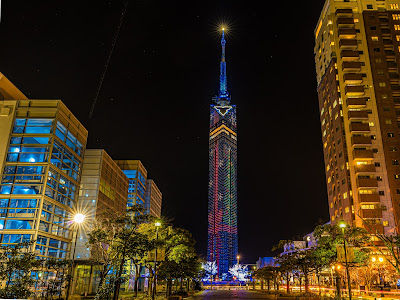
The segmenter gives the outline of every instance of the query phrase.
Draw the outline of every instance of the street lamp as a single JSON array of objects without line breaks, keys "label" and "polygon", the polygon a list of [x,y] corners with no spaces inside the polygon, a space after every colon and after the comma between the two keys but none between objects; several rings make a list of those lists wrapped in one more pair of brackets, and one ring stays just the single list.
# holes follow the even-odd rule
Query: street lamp
[{"label": "street lamp", "polygon": [[237,263],[239,266],[239,261],[240,257],[238,254],[236,258],[237,258]]},{"label": "street lamp", "polygon": [[381,274],[380,269],[380,264],[382,264],[384,260],[385,259],[381,256],[378,257],[378,260],[374,255],[373,257],[372,255],[371,260],[373,263],[378,262],[377,264],[378,270],[379,283],[381,292],[381,297],[385,296],[383,294],[384,281]]},{"label": "street lamp", "polygon": [[339,271],[341,267],[340,265],[333,265],[331,268],[332,285],[333,287],[335,286],[333,278],[333,270],[335,271],[336,285],[336,294],[339,298],[341,293],[340,282],[340,275]]},{"label": "street lamp", "polygon": [[158,229],[161,225],[161,223],[160,221],[156,221],[154,225],[155,225],[156,229],[156,241],[155,254],[155,258],[154,275],[153,285],[152,298],[153,300],[155,299],[157,284],[157,249],[158,233]]},{"label": "street lamp", "polygon": [[349,270],[347,258],[346,240],[345,235],[345,229],[347,226],[347,225],[343,220],[339,222],[339,226],[342,230],[344,247],[345,260],[345,264],[347,276],[348,286],[348,292],[349,300],[351,300],[351,283]]},{"label": "street lamp", "polygon": [[84,222],[86,216],[85,215],[81,213],[76,213],[78,214],[75,214],[73,221],[77,228],[76,229],[76,234],[73,252],[72,259],[72,263],[70,267],[70,275],[68,281],[68,287],[67,292],[66,299],[69,299],[69,295],[71,288],[71,283],[73,267],[75,255],[77,242],[78,239],[79,225]]}]

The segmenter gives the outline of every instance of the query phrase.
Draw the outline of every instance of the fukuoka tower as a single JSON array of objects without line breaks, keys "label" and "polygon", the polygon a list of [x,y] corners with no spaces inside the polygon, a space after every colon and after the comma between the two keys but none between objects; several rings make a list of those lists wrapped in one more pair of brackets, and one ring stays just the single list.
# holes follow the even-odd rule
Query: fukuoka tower
[{"label": "fukuoka tower", "polygon": [[207,261],[216,261],[218,268],[218,276],[220,277],[228,273],[229,268],[235,264],[238,251],[237,205],[237,137],[236,106],[230,103],[230,96],[227,89],[227,79],[226,70],[225,47],[226,43],[224,30],[223,28],[221,41],[222,49],[222,55],[220,65],[220,76],[219,80],[220,86],[218,95],[212,99],[216,103],[210,105],[209,157],[209,177],[208,200],[208,238]]}]

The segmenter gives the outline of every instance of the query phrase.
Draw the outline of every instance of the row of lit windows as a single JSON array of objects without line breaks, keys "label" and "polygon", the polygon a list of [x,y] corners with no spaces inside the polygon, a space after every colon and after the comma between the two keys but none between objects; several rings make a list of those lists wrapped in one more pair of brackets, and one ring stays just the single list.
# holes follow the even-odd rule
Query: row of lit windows
[{"label": "row of lit windows", "polygon": [[62,123],[58,121],[57,124],[56,132],[56,136],[60,138],[62,141],[66,143],[68,147],[69,147],[79,156],[83,156],[83,146],[75,136],[68,130],[66,128]]}]

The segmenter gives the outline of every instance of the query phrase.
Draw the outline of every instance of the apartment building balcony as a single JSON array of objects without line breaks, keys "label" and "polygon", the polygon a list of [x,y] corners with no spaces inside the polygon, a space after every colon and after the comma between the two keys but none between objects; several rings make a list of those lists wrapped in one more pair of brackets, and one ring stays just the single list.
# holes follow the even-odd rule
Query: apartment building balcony
[{"label": "apartment building balcony", "polygon": [[391,56],[395,57],[395,52],[392,50],[385,50],[385,55],[387,56]]},{"label": "apartment building balcony", "polygon": [[383,39],[383,45],[386,46],[392,46],[393,45],[393,41],[390,39]]},{"label": "apartment building balcony", "polygon": [[387,61],[387,66],[390,71],[390,69],[394,70],[397,70],[398,66],[396,62],[392,61]]},{"label": "apartment building balcony", "polygon": [[353,28],[355,27],[354,18],[350,17],[339,17],[336,22],[338,27],[341,28]]},{"label": "apartment building balcony", "polygon": [[339,47],[343,49],[357,49],[358,45],[357,40],[355,39],[340,39],[339,42]]},{"label": "apartment building balcony", "polygon": [[339,28],[338,31],[338,35],[339,39],[355,39],[356,37],[356,32],[355,28]]},{"label": "apartment building balcony", "polygon": [[364,87],[362,86],[354,86],[346,85],[345,88],[345,94],[350,97],[356,96],[360,96],[364,95]]},{"label": "apartment building balcony", "polygon": [[382,218],[382,210],[378,209],[361,209],[361,213],[360,214],[362,218]]},{"label": "apartment building balcony", "polygon": [[366,133],[370,131],[370,128],[368,123],[353,123],[353,121],[350,125],[350,131],[354,133],[355,132],[361,132]]},{"label": "apartment building balcony", "polygon": [[353,61],[355,62],[347,61],[343,61],[342,66],[342,71],[347,72],[357,72],[361,71],[361,62],[359,62]]},{"label": "apartment building balcony", "polygon": [[366,98],[347,98],[346,103],[349,108],[362,108],[366,107]]},{"label": "apartment building balcony", "polygon": [[357,187],[360,188],[376,188],[378,187],[378,183],[376,178],[373,179],[357,178]]},{"label": "apartment building balcony", "polygon": [[393,99],[393,100],[395,104],[396,105],[400,105],[400,97],[396,96],[398,97],[394,96]]},{"label": "apartment building balcony", "polygon": [[355,165],[355,172],[358,173],[373,173],[377,170],[376,169],[374,164],[370,164],[366,165]]},{"label": "apartment building balcony", "polygon": [[364,202],[373,202],[378,203],[380,202],[380,198],[379,194],[359,194],[359,202],[363,203]]},{"label": "apartment building balcony", "polygon": [[398,85],[391,85],[391,90],[395,92],[399,92],[400,90],[400,86]]},{"label": "apartment building balcony", "polygon": [[363,82],[363,79],[362,74],[350,73],[345,73],[343,76],[343,80],[344,80],[346,84],[359,84]]},{"label": "apartment building balcony", "polygon": [[372,150],[362,150],[357,149],[353,150],[353,156],[354,160],[372,160],[374,158]]},{"label": "apartment building balcony", "polygon": [[390,29],[385,28],[381,28],[381,33],[387,35],[391,35],[391,33]]},{"label": "apartment building balcony", "polygon": [[391,73],[393,72],[389,73],[389,78],[392,79],[399,79],[400,77],[400,75],[397,73]]},{"label": "apartment building balcony", "polygon": [[340,56],[343,61],[357,61],[359,58],[359,53],[358,51],[350,50],[343,50],[340,52]]},{"label": "apartment building balcony", "polygon": [[348,114],[348,118],[349,120],[354,119],[368,119],[368,112],[364,110],[362,111],[349,111]]},{"label": "apartment building balcony", "polygon": [[338,17],[351,17],[353,16],[353,12],[352,9],[337,9],[335,12],[335,16]]},{"label": "apartment building balcony", "polygon": [[371,138],[368,136],[352,136],[351,138],[352,146],[360,146],[371,145]]}]

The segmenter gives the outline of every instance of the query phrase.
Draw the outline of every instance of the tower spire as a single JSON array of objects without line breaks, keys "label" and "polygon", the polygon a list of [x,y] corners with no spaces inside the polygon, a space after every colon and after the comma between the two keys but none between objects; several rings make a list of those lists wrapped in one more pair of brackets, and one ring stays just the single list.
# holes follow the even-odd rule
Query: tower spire
[{"label": "tower spire", "polygon": [[222,28],[222,37],[221,39],[222,53],[220,65],[220,87],[216,102],[220,105],[229,105],[230,101],[230,97],[227,88],[227,78],[226,69],[225,48],[226,43],[225,36],[225,28]]}]

